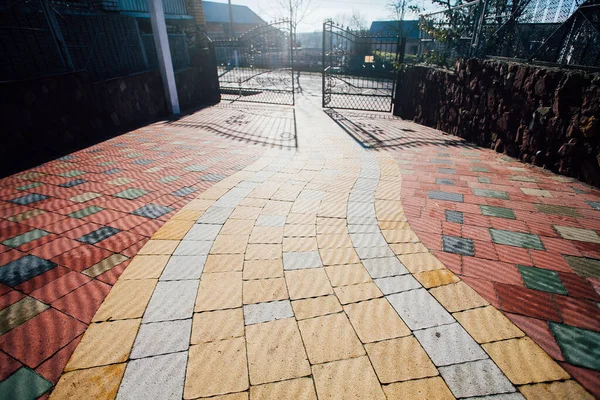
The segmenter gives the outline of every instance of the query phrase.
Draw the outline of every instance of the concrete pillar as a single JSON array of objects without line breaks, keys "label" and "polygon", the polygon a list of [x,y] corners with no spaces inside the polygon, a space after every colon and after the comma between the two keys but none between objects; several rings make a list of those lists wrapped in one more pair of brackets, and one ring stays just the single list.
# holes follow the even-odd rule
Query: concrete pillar
[{"label": "concrete pillar", "polygon": [[162,0],[148,0],[149,10],[154,40],[155,44],[159,67],[169,110],[174,114],[180,114],[180,110],[174,73],[165,20]]}]

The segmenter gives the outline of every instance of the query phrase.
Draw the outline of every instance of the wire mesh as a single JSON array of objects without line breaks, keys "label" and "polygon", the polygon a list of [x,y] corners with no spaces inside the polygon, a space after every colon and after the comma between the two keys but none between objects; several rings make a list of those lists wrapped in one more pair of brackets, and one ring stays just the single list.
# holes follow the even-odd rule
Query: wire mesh
[{"label": "wire mesh", "polygon": [[323,107],[334,108],[379,111],[391,111],[393,99],[396,76],[399,65],[398,61],[400,38],[396,35],[373,35],[352,31],[336,24],[329,20],[324,23],[323,34]]},{"label": "wire mesh", "polygon": [[290,105],[294,104],[293,61],[290,21],[280,21],[274,23],[258,26],[250,30],[239,37],[226,40],[213,40],[213,44],[217,66],[221,96],[225,100]]}]

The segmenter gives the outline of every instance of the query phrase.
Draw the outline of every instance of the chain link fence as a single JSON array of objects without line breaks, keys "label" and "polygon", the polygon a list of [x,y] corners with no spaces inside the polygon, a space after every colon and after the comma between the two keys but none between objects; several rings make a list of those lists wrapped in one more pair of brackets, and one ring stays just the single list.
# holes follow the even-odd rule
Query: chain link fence
[{"label": "chain link fence", "polygon": [[421,16],[419,55],[420,60],[434,64],[451,66],[458,57],[500,57],[532,62],[542,62],[583,67],[600,68],[600,0],[589,0],[585,2],[581,0],[478,0],[441,11]]}]

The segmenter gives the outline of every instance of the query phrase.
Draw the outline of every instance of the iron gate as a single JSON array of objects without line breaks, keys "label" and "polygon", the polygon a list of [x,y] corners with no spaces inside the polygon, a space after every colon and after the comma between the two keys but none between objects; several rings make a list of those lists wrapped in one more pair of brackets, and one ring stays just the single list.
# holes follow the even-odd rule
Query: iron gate
[{"label": "iron gate", "polygon": [[323,108],[332,108],[391,112],[392,108],[395,84],[399,63],[400,38],[396,35],[374,35],[357,33],[336,25],[332,20],[326,20],[323,26],[323,65],[322,82]]},{"label": "iron gate", "polygon": [[236,38],[224,40],[213,40],[218,71],[221,96],[223,100],[227,100],[292,105],[294,104],[293,60],[291,26],[290,21],[281,21],[258,26]]}]

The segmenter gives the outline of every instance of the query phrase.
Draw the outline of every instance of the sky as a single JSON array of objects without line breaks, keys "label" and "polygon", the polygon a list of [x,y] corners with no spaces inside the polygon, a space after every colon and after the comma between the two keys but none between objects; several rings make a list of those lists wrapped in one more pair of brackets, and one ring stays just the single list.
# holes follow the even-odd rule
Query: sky
[{"label": "sky", "polygon": [[[387,20],[392,19],[392,14],[387,6],[391,0],[311,0],[310,5],[310,12],[302,23],[298,26],[298,32],[307,32],[320,31],[324,20],[328,18],[335,19],[343,14],[350,15],[355,11],[359,13],[366,20],[368,28],[373,20]],[[267,21],[271,20],[277,13],[273,8],[274,0],[232,0],[232,4],[245,5],[249,7],[262,18]],[[209,0],[223,3],[227,3],[227,0]],[[416,16],[414,16],[407,15],[406,19],[416,19]],[[427,0],[419,0],[424,3]]]}]

